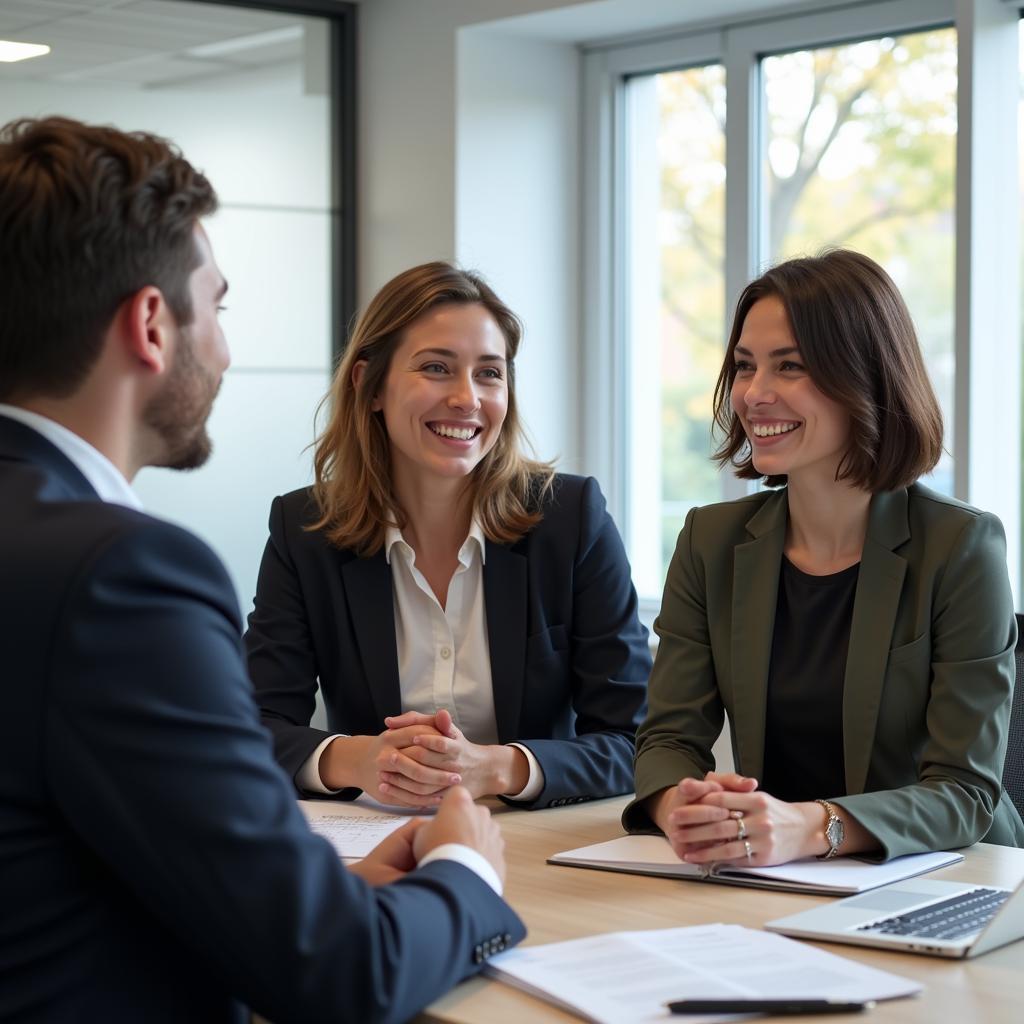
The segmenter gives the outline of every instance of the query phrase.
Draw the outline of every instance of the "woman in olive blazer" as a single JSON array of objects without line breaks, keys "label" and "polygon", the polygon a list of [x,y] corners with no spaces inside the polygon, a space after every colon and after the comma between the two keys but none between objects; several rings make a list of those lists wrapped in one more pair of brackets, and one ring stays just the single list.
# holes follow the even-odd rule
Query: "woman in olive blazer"
[{"label": "woman in olive blazer", "polygon": [[[690,512],[680,536],[655,629],[662,638],[649,686],[649,712],[637,738],[636,797],[623,818],[630,831],[662,827],[682,857],[693,862],[777,863],[804,856],[861,853],[883,858],[974,843],[1024,844],[1024,826],[1000,784],[1014,674],[1015,623],[1002,527],[995,517],[906,481],[933,467],[941,448],[941,421],[904,304],[883,270],[857,253],[836,252],[780,265],[749,286],[741,298],[719,387],[718,420],[730,434],[718,455],[739,465],[739,474],[789,486]],[[849,645],[832,660],[842,708],[831,734],[838,748],[823,752],[836,761],[839,791],[820,791],[802,802],[786,802],[756,789],[766,770],[766,728],[779,659],[799,675],[800,657],[776,649],[780,583],[787,560],[813,582],[850,573],[851,612],[836,632]],[[716,774],[711,751],[728,713],[737,775]],[[827,678],[807,679],[808,700],[816,699]],[[818,543],[833,522],[832,547]],[[799,607],[783,614],[799,620]]]}]

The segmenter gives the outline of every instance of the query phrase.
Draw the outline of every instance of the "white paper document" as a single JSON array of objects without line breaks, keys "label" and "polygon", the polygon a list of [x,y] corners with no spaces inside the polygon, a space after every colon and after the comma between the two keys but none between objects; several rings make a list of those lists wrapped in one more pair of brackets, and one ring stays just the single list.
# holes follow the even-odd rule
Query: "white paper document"
[{"label": "white paper document", "polygon": [[628,835],[613,840],[558,853],[549,858],[549,863],[644,874],[829,895],[851,895],[939,869],[962,860],[962,854],[950,852],[917,854],[896,858],[884,863],[868,863],[844,857],[827,860],[806,860],[770,867],[716,866],[709,871],[680,861],[666,839],[659,835]]},{"label": "white paper document", "polygon": [[731,1015],[672,1017],[665,1004],[672,1000],[705,998],[750,999],[779,998],[863,1001],[889,999],[918,994],[920,984],[780,936],[735,925],[720,924],[660,930],[612,933],[559,943],[515,949],[492,958],[485,969],[489,975],[599,1024],[636,1024],[673,1019],[692,1023],[745,1019]]},{"label": "white paper document", "polygon": [[300,807],[308,820],[311,830],[329,840],[340,856],[347,860],[362,859],[382,840],[409,820],[409,816],[389,813],[354,803],[330,804],[320,801],[299,801]]}]

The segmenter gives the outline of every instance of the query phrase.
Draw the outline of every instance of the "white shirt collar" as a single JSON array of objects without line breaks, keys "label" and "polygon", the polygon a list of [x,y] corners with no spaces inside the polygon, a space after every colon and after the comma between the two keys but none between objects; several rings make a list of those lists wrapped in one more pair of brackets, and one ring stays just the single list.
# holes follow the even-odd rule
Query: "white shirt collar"
[{"label": "white shirt collar", "polygon": [[[472,560],[472,550],[474,543],[479,551],[481,564],[485,564],[486,556],[485,536],[478,519],[474,516],[466,539],[460,548],[458,554],[458,559],[461,565],[466,566],[470,565]],[[405,551],[411,556],[413,553],[411,546],[406,542],[399,529],[392,525],[387,528],[385,543],[385,553],[386,561],[390,566],[392,549],[396,544],[400,546],[399,551]]]},{"label": "white shirt collar", "polygon": [[122,505],[139,511],[143,508],[141,501],[125,478],[109,459],[78,435],[52,420],[33,412],[17,407],[0,403],[0,414],[21,423],[37,432],[62,452],[84,476],[102,501]]}]

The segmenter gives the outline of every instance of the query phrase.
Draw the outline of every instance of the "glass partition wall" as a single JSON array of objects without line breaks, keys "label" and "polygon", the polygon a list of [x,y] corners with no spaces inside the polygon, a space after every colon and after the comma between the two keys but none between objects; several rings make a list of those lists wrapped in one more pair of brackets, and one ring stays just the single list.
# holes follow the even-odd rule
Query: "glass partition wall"
[{"label": "glass partition wall", "polygon": [[[338,144],[339,71],[337,20],[228,5],[162,0],[144,2],[64,0],[58,5],[0,4],[0,36],[49,45],[49,55],[0,68],[0,120],[55,114],[167,135],[209,177],[220,195],[220,209],[207,225],[217,260],[231,287],[220,319],[233,355],[209,424],[215,452],[204,468],[187,474],[147,468],[134,483],[148,511],[186,526],[206,539],[229,566],[243,613],[251,606],[272,496],[310,483],[314,411],[327,386],[341,325],[349,318],[343,238],[352,233],[350,211],[341,209],[344,146]],[[348,16],[345,6],[317,5]]]}]

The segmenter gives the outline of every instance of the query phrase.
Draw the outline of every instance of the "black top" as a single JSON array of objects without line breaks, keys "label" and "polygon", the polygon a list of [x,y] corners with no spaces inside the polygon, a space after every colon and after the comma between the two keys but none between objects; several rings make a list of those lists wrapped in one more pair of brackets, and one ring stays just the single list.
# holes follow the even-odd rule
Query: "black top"
[{"label": "black top", "polygon": [[844,679],[859,564],[827,576],[806,575],[783,556],[770,662],[766,714],[764,774],[761,789],[785,801],[803,801],[846,794],[844,763],[842,713]]}]

